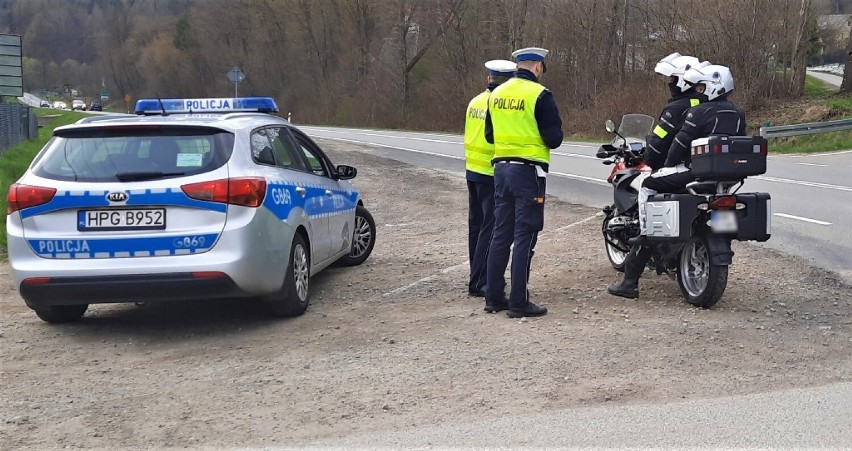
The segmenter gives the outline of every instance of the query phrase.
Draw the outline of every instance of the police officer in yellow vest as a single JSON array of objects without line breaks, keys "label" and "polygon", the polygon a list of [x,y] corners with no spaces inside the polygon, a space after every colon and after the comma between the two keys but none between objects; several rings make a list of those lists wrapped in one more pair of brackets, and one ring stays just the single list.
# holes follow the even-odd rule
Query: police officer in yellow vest
[{"label": "police officer in yellow vest", "polygon": [[469,198],[469,234],[468,238],[469,246],[470,277],[468,287],[469,296],[484,297],[486,282],[486,258],[494,224],[494,169],[491,161],[494,155],[494,144],[487,142],[484,133],[486,112],[491,91],[514,75],[516,63],[505,60],[492,60],[485,63],[488,73],[486,90],[475,97],[469,103],[466,116],[464,142],[466,165],[466,175]]},{"label": "police officer in yellow vest", "polygon": [[[487,257],[486,312],[492,313],[508,309],[507,315],[512,318],[545,315],[548,309],[530,302],[527,287],[531,262],[539,231],[543,230],[546,173],[549,169],[550,150],[559,147],[563,139],[561,119],[552,94],[537,81],[547,69],[544,62],[549,50],[534,47],[517,50],[511,55],[517,60],[517,71],[514,77],[493,91],[489,100],[485,128],[485,139],[495,145],[494,164],[495,196],[495,226]],[[511,277],[511,291],[507,301],[505,294],[505,270],[509,261],[510,249],[512,254]]]}]

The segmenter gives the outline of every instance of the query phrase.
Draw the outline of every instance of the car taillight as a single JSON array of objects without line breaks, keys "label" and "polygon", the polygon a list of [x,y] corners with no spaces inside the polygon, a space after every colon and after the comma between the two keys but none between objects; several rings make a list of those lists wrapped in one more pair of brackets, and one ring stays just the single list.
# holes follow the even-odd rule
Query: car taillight
[{"label": "car taillight", "polygon": [[736,208],[737,204],[735,196],[722,196],[724,197],[719,197],[710,202],[710,208],[714,210],[730,210]]},{"label": "car taillight", "polygon": [[259,177],[246,177],[244,178],[230,178],[184,185],[180,187],[187,196],[194,199],[253,207],[257,207],[261,205],[265,196],[266,188],[266,180]]},{"label": "car taillight", "polygon": [[50,202],[53,198],[57,190],[53,188],[33,186],[21,184],[14,184],[10,186],[7,196],[7,215],[19,210],[44,204]]}]

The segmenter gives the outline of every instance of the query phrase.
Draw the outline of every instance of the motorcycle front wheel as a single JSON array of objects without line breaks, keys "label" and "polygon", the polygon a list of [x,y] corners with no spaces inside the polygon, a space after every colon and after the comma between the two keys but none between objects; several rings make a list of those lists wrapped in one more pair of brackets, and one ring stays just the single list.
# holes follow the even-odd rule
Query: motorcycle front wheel
[{"label": "motorcycle front wheel", "polygon": [[715,265],[711,263],[706,239],[701,236],[690,238],[681,251],[679,259],[677,278],[683,296],[690,304],[704,308],[710,308],[720,300],[726,287],[728,275],[728,265]]},{"label": "motorcycle front wheel", "polygon": [[[629,250],[629,246],[625,243],[614,233],[608,231],[609,222],[612,217],[610,216],[606,216],[603,221],[602,228],[605,244],[606,253],[612,267],[619,272],[624,272],[625,263]],[[622,249],[628,249],[627,253]]]}]

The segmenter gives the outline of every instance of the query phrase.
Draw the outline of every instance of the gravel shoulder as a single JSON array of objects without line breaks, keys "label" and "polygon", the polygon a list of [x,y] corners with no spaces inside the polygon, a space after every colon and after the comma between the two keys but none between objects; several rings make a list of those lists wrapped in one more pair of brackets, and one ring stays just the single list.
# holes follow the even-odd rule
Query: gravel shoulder
[{"label": "gravel shoulder", "polygon": [[270,319],[256,302],[205,300],[166,304],[93,306],[80,322],[63,325],[44,324],[23,303],[10,280],[8,263],[0,265],[0,441],[9,449],[69,447],[100,448],[221,448],[287,445],[420,425],[436,425],[578,406],[655,404],[678,400],[764,392],[852,380],[852,289],[832,274],[766,248],[737,243],[727,291],[718,305],[710,310],[695,309],[682,301],[676,283],[665,276],[647,275],[641,281],[642,298],[633,302],[607,295],[604,288],[618,278],[602,250],[597,210],[549,199],[530,284],[535,302],[547,305],[551,313],[542,318],[518,320],[482,312],[483,300],[466,297],[466,192],[463,174],[416,168],[372,155],[369,148],[320,140],[335,162],[358,166],[357,184],[379,228],[374,254],[359,268],[331,268],[312,278],[312,302],[305,316],[287,320]]}]

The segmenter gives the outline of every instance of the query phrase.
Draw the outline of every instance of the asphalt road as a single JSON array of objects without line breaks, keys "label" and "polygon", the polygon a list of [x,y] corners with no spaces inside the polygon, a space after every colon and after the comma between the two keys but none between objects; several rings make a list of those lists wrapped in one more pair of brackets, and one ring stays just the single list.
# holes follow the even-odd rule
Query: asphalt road
[{"label": "asphalt road", "polygon": [[[852,228],[852,151],[827,154],[801,155],[773,155],[769,157],[767,174],[747,179],[742,192],[769,192],[772,197],[772,238],[763,245],[805,258],[817,266],[834,271],[847,283],[852,283],[852,242],[850,232]],[[464,172],[464,155],[461,135],[303,126],[302,130],[314,137],[373,146],[376,154],[419,166]],[[613,190],[605,181],[611,167],[605,166],[594,155],[598,146],[593,144],[565,143],[552,152],[551,171],[548,182],[548,193],[570,202],[599,207],[611,203]]]},{"label": "asphalt road", "polygon": [[432,448],[482,448],[486,449],[527,448],[575,448],[580,447],[645,449],[730,448],[824,448],[847,449],[852,445],[852,384],[844,383],[813,388],[658,405],[576,408],[505,417],[493,420],[415,428],[400,431],[371,433],[338,440],[329,440],[303,445],[307,448],[375,449]]},{"label": "asphalt road", "polygon": [[844,77],[828,73],[808,70],[806,73],[811,76],[820,80],[832,86],[836,87],[840,87],[842,83],[843,78]]}]

